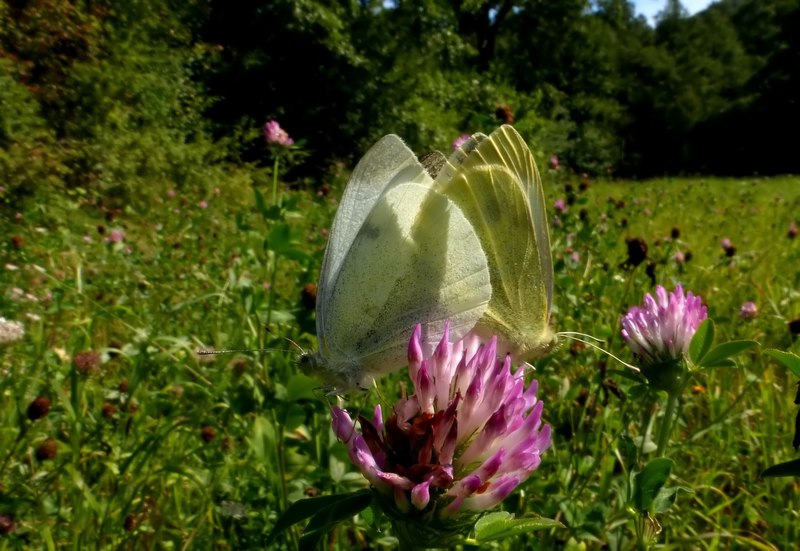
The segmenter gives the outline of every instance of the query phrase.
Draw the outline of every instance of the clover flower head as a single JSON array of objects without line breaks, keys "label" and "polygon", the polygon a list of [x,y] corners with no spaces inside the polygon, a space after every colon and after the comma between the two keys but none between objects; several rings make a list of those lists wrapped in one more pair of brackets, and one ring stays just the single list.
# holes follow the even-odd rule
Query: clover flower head
[{"label": "clover flower head", "polygon": [[707,318],[707,309],[700,298],[689,292],[685,294],[681,286],[677,285],[672,293],[668,293],[664,287],[659,285],[656,289],[656,298],[649,294],[645,295],[642,305],[631,307],[621,321],[623,338],[631,349],[644,363],[653,364],[679,359],[687,354],[690,342],[698,327]]},{"label": "clover flower head", "polygon": [[746,301],[748,302],[743,303],[740,309],[739,315],[743,318],[748,319],[754,318],[758,316],[758,308],[755,302],[751,301]]},{"label": "clover flower head", "polygon": [[454,151],[456,150],[466,143],[470,138],[470,134],[462,134],[453,141],[450,148]]},{"label": "clover flower head", "polygon": [[399,401],[386,417],[378,405],[371,419],[358,417],[361,431],[357,433],[353,420],[344,410],[334,407],[332,425],[337,437],[347,445],[352,462],[370,482],[395,524],[422,523],[439,527],[464,526],[456,519],[475,515],[496,506],[539,467],[542,453],[551,445],[551,428],[541,421],[543,403],[537,397],[537,382],[525,385],[523,369],[512,370],[510,357],[498,361],[496,336],[484,345],[472,334],[455,343],[449,343],[449,328],[431,355],[423,358],[421,328],[418,324],[409,343],[409,373],[416,393]]},{"label": "clover flower head", "polygon": [[289,147],[293,145],[294,141],[275,119],[266,122],[263,128],[263,131],[266,142],[270,145],[276,145],[284,147]]},{"label": "clover flower head", "polygon": [[25,333],[24,324],[14,321],[8,320],[0,316],[0,344],[6,344],[15,342],[21,340]]}]

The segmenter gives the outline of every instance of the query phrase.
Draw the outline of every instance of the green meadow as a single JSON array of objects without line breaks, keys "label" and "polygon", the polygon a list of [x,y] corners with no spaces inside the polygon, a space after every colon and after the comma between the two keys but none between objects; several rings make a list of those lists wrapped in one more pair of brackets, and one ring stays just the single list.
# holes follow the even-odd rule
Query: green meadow
[{"label": "green meadow", "polygon": [[[341,401],[297,368],[298,353],[315,348],[314,292],[330,223],[348,176],[346,169],[321,191],[272,182],[271,174],[229,175],[218,188],[165,190],[130,201],[79,193],[40,194],[35,201],[5,204],[2,217],[0,314],[25,324],[24,338],[0,347],[0,549],[296,549],[303,522],[266,541],[280,514],[299,499],[354,491],[368,486],[330,430],[329,404]],[[662,529],[657,546],[666,549],[788,549],[800,538],[796,479],[761,477],[764,468],[793,459],[796,377],[762,352],[769,348],[799,351],[788,322],[800,316],[800,239],[787,235],[800,210],[800,179],[793,177],[732,179],[686,178],[637,182],[599,181],[543,170],[556,276],[552,323],[558,331],[579,331],[603,340],[597,345],[627,362],[636,362],[620,337],[619,318],[659,283],[671,290],[677,282],[702,298],[716,324],[717,340],[754,339],[761,345],[735,357],[736,366],[698,371],[681,402],[668,457],[674,461],[669,485],[681,487],[673,506],[657,517]],[[497,549],[627,549],[633,545],[632,512],[627,509],[620,436],[628,436],[649,453],[643,429],[663,415],[663,400],[652,400],[622,373],[628,368],[609,356],[574,340],[562,338],[558,349],[536,365],[545,421],[553,427],[553,443],[538,470],[500,506],[518,516],[544,516],[563,525],[493,543]],[[390,549],[397,543],[386,519],[368,508],[324,535],[326,549]],[[368,411],[379,401],[387,409],[411,386],[403,372],[381,380],[376,391],[349,394],[348,409]],[[637,238],[646,244],[646,258],[637,266],[630,265],[626,240]],[[743,302],[756,303],[757,317],[740,317]],[[735,250],[726,252],[720,242],[727,237]],[[198,355],[201,350],[243,350]]]},{"label": "green meadow", "polygon": [[[486,0],[232,1],[220,0],[0,0],[0,550],[299,550],[404,549],[414,530],[440,537],[447,522],[470,531],[450,547],[467,550],[794,549],[800,539],[798,380],[800,376],[800,175],[800,158],[791,131],[799,127],[800,0],[717,0],[696,13],[668,0],[653,20],[640,15],[645,0]],[[317,350],[316,287],[332,221],[354,165],[380,137],[393,132],[419,155],[512,124],[536,157],[544,185],[554,271],[551,323],[560,344],[528,369],[500,374],[490,353],[455,374],[476,377],[441,409],[390,417],[430,398],[431,379],[443,386],[448,373],[410,378],[404,370],[382,378],[368,391],[338,392],[299,366],[301,354]],[[456,255],[478,292],[456,304],[476,304],[498,289],[498,274],[512,274],[509,295],[541,299],[533,278],[520,286],[515,250],[489,238],[516,238],[510,228],[481,230],[474,219],[459,223],[465,244],[480,237],[485,256]],[[699,325],[703,307],[685,301],[655,322],[654,338],[637,342],[675,344],[669,357],[637,358],[620,332],[623,316],[659,287],[672,291],[679,285],[702,299],[713,322]],[[371,419],[378,403],[387,421],[382,431],[360,421],[355,439],[340,408]],[[409,301],[388,299],[389,309],[439,294],[444,280],[431,278]],[[388,473],[367,470],[373,487],[350,460],[370,456]],[[538,230],[518,207],[520,238],[531,244]],[[491,253],[510,267],[489,278]],[[419,271],[441,273],[438,256]],[[672,370],[691,366],[688,384]],[[476,521],[473,511],[503,501]],[[424,227],[427,246],[439,226]],[[418,211],[392,204],[391,214]],[[387,445],[391,429],[400,445]]]}]

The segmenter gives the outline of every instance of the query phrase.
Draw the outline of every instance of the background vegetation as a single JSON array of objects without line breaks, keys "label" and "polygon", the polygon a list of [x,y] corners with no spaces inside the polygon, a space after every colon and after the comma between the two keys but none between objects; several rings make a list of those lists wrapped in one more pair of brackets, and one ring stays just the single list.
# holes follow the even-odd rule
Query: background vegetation
[{"label": "background vegetation", "polygon": [[[655,29],[634,16],[629,3],[617,1],[444,2],[296,2],[0,0],[0,316],[26,323],[24,340],[0,347],[0,549],[261,548],[281,511],[300,497],[351,491],[365,484],[330,431],[326,396],[296,366],[297,347],[314,348],[314,288],[330,221],[354,160],[380,135],[395,131],[419,152],[448,148],[455,136],[512,121],[533,147],[545,179],[556,268],[555,327],[604,337],[608,349],[630,361],[619,336],[619,316],[657,283],[684,286],[703,297],[723,339],[753,338],[766,347],[798,351],[792,320],[800,319],[800,239],[789,238],[800,208],[800,181],[795,177],[763,178],[767,174],[800,172],[794,142],[782,136],[798,126],[798,0],[723,0],[694,17],[684,17],[678,2],[669,2]],[[663,517],[666,548],[791,548],[799,538],[797,492],[785,479],[762,479],[762,468],[792,458],[794,380],[757,350],[739,358],[739,369],[703,372],[683,407],[674,450],[673,483],[693,488]],[[566,544],[627,548],[632,536],[617,451],[618,436],[640,437],[639,421],[661,411],[642,400],[604,355],[567,342],[537,368],[546,419],[555,429],[554,444],[536,475],[503,506],[513,512],[558,518],[566,527],[504,542],[500,548],[550,548]],[[384,519],[364,513],[329,536],[332,548],[385,548],[395,543]],[[265,146],[260,125],[275,117],[299,144],[287,149]],[[629,237],[647,242],[647,259],[635,270],[625,266]],[[261,352],[198,357],[200,347],[268,349]],[[679,179],[596,181],[596,176],[639,176],[699,174]],[[382,382],[381,395],[395,401],[404,373]],[[759,306],[757,318],[741,318],[738,309],[750,299]],[[289,531],[274,546],[294,549],[299,532]],[[552,154],[562,159],[560,170],[545,169]],[[726,236],[736,247],[730,257],[719,244]]]},{"label": "background vegetation", "polygon": [[696,173],[723,175],[800,173],[793,141],[783,137],[798,125],[800,3],[796,0],[722,0],[689,18],[677,0],[668,0],[654,29],[624,0],[505,1],[419,0],[329,2],[310,0],[295,1],[137,0],[130,2],[52,0],[4,1],[0,3],[0,170],[5,190],[27,195],[40,185],[117,192],[189,185],[220,178],[212,173],[220,160],[264,162],[263,143],[257,130],[267,118],[278,118],[290,134],[303,137],[310,159],[290,177],[314,176],[317,183],[335,160],[353,161],[379,136],[395,131],[417,149],[447,148],[454,136],[512,121],[542,155],[557,154],[567,168],[596,175],[637,176]]}]

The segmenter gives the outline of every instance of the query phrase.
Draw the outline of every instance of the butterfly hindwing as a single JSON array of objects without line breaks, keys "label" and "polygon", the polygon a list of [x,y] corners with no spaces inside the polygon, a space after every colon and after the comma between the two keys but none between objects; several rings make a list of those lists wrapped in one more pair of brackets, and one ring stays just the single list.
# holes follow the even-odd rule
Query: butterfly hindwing
[{"label": "butterfly hindwing", "polygon": [[434,182],[434,188],[445,194],[459,206],[475,229],[487,258],[492,282],[492,297],[488,309],[477,325],[478,332],[486,335],[497,334],[510,352],[520,359],[528,360],[541,356],[551,348],[555,337],[549,327],[549,317],[553,280],[549,236],[546,219],[541,181],[529,148],[514,129],[505,125],[488,137],[477,134],[466,144],[472,148],[468,152],[457,150]]}]

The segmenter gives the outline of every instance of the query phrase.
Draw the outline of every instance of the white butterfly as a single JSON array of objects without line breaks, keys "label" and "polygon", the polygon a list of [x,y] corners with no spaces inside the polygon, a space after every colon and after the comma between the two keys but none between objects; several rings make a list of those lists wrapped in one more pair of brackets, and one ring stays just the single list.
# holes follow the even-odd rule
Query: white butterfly
[{"label": "white butterfly", "polygon": [[488,137],[477,133],[447,160],[440,154],[424,159],[425,167],[397,136],[389,135],[378,141],[357,164],[335,217],[323,263],[317,295],[317,328],[319,352],[302,356],[301,364],[334,384],[347,387],[361,386],[369,379],[395,370],[406,364],[408,340],[415,324],[422,324],[424,341],[431,346],[440,340],[447,319],[453,341],[473,330],[485,338],[496,333],[506,350],[520,360],[529,360],[548,352],[556,339],[548,325],[552,291],[552,264],[541,182],[528,146],[514,129],[505,125]]}]

